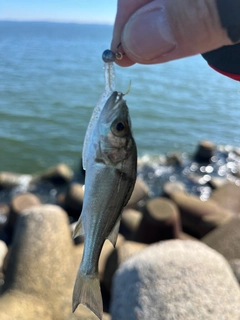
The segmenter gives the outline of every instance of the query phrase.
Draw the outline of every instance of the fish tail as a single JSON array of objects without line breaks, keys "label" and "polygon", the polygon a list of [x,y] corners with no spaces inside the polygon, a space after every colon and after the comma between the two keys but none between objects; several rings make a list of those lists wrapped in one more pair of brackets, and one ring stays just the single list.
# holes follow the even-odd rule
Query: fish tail
[{"label": "fish tail", "polygon": [[100,320],[102,319],[103,309],[102,299],[101,294],[100,287],[100,283],[98,278],[97,275],[89,276],[85,275],[81,273],[81,270],[79,270],[77,276],[75,283],[73,292],[72,307],[73,312],[75,311],[79,304],[82,304],[88,307]]}]

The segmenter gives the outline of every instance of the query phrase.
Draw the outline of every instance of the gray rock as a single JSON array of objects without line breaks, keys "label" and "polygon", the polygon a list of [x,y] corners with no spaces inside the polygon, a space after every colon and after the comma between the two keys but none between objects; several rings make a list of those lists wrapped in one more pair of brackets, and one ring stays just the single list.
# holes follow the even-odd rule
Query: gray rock
[{"label": "gray rock", "polygon": [[229,263],[237,280],[240,286],[240,259],[233,259],[235,260],[230,260]]},{"label": "gray rock", "polygon": [[9,218],[10,211],[10,207],[6,204],[4,203],[0,203],[0,231],[7,225]]},{"label": "gray rock", "polygon": [[117,248],[111,252],[106,261],[104,270],[103,283],[105,288],[110,292],[112,287],[112,279],[114,274],[121,264],[125,261],[130,257],[140,251],[144,249],[147,245],[145,244],[132,241],[122,241],[119,246],[115,247]]},{"label": "gray rock", "polygon": [[8,251],[8,247],[7,247],[6,243],[0,240],[0,273],[3,269],[3,266],[4,260],[6,256]]},{"label": "gray rock", "polygon": [[240,227],[240,217],[235,217],[223,226],[217,228],[211,232],[201,239],[207,245],[220,253],[228,260],[236,259],[240,259],[240,231],[239,233]]},{"label": "gray rock", "polygon": [[194,241],[171,240],[152,245],[131,257],[126,262],[121,265],[114,278],[111,308],[112,320],[171,320],[169,319],[178,320],[214,320],[218,319],[225,320],[240,320],[240,289],[229,265],[221,255],[199,242]]},{"label": "gray rock", "polygon": [[195,159],[200,162],[206,162],[210,161],[211,158],[214,154],[215,150],[215,146],[211,141],[203,140],[201,141],[200,141],[197,149],[195,155]]},{"label": "gray rock", "polygon": [[114,250],[118,250],[123,244],[125,241],[124,237],[120,234],[119,233],[117,240],[115,249],[112,244],[109,240],[106,240],[104,244],[100,255],[98,267],[99,277],[100,281],[102,281],[103,280],[107,262],[110,256]]},{"label": "gray rock", "polygon": [[211,177],[211,179],[208,183],[209,186],[213,189],[217,189],[221,187],[229,181],[225,178],[221,177]]},{"label": "gray rock", "polygon": [[14,196],[11,202],[11,207],[9,219],[9,225],[12,229],[13,228],[16,222],[18,216],[21,215],[22,211],[28,208],[33,206],[37,206],[41,204],[41,203],[38,197],[35,195],[31,193],[24,193]]},{"label": "gray rock", "polygon": [[240,187],[238,186],[233,183],[226,183],[214,191],[211,196],[210,199],[215,201],[221,207],[231,211],[236,214],[240,214]]},{"label": "gray rock", "polygon": [[55,183],[68,183],[72,180],[73,176],[73,172],[71,168],[67,165],[63,163],[61,163],[57,165],[48,169],[35,178],[35,182],[42,181],[47,181]]},{"label": "gray rock", "polygon": [[178,209],[173,201],[166,198],[161,197],[157,197],[147,201],[143,209],[143,217],[133,239],[136,241],[150,244],[162,240],[179,238],[179,234],[181,229],[180,217]]},{"label": "gray rock", "polygon": [[122,215],[121,225],[120,232],[122,232],[126,239],[127,238],[128,240],[132,240],[133,234],[135,233],[139,226],[141,222],[142,218],[142,213],[139,211],[132,209],[124,209]]},{"label": "gray rock", "polygon": [[180,211],[182,224],[184,230],[188,233],[197,238],[201,238],[202,237],[215,228],[219,226],[224,224],[232,218],[233,214],[229,210],[225,209],[220,206],[216,202],[212,200],[202,201],[198,197],[184,193],[179,191],[171,194],[170,197],[175,203]]},{"label": "gray rock", "polygon": [[65,207],[69,215],[70,215],[78,219],[81,213],[83,201],[84,193],[83,185],[82,185],[78,183],[73,183],[69,187],[65,197]]},{"label": "gray rock", "polygon": [[60,207],[52,205],[41,205],[24,210],[18,219],[11,250],[8,260],[3,293],[0,297],[0,319],[3,320],[54,320],[87,319],[92,320],[96,318],[91,312],[82,306],[78,308],[73,315],[71,310],[72,302],[72,292],[78,266],[80,264],[83,246],[74,246],[69,228],[68,218],[66,213]]},{"label": "gray rock", "polygon": [[175,152],[167,154],[166,159],[166,164],[170,166],[172,165],[173,166],[181,166],[183,164],[183,160],[181,154],[177,152]]},{"label": "gray rock", "polygon": [[184,183],[180,182],[182,181],[178,181],[172,182],[173,181],[169,181],[165,183],[163,187],[163,191],[164,195],[168,196],[169,198],[171,194],[177,191],[180,191],[185,192],[186,190]]},{"label": "gray rock", "polygon": [[149,197],[150,191],[148,187],[144,181],[138,178],[137,179],[134,188],[133,192],[128,202],[127,207],[135,208],[137,204],[140,200],[145,200]]},{"label": "gray rock", "polygon": [[10,172],[0,172],[0,189],[3,188],[3,189],[7,188],[11,188],[24,183],[25,184],[29,184],[32,180],[33,179],[32,175],[24,174],[26,175]]}]

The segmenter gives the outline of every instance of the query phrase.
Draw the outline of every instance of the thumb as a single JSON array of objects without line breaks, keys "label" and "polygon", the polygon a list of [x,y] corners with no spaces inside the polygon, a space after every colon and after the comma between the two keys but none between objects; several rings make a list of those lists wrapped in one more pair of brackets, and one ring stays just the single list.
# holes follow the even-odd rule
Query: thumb
[{"label": "thumb", "polygon": [[[126,59],[130,59],[133,63],[136,62],[146,64],[160,63],[192,55],[206,52],[223,46],[233,44],[228,37],[226,30],[222,28],[216,5],[216,1],[210,0],[154,0],[137,10],[130,18],[125,25],[121,37],[121,42],[123,49],[126,54]],[[124,65],[124,60],[121,64]]]}]

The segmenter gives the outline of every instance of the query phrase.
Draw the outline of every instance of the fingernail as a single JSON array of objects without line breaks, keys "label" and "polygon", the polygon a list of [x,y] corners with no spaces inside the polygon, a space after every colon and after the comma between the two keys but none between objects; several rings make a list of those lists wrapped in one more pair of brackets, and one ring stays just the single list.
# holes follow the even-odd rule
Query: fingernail
[{"label": "fingernail", "polygon": [[164,9],[159,6],[154,5],[154,6],[150,3],[138,11],[130,18],[125,27],[123,33],[122,42],[124,46],[126,52],[130,57],[132,56],[142,61],[145,60],[146,62],[152,60],[156,59],[172,51],[176,46],[176,42],[171,32]]}]

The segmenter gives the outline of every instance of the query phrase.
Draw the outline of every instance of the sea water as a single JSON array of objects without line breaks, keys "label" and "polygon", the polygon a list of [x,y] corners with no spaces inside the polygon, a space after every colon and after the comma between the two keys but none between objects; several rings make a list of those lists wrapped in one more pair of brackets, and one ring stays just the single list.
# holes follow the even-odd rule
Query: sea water
[{"label": "sea water", "polygon": [[[65,162],[74,168],[79,165],[85,132],[93,109],[104,88],[103,63],[101,59],[102,52],[110,47],[112,26],[30,22],[0,22],[0,171],[6,170],[30,174],[61,162]],[[208,139],[216,144],[240,146],[239,128],[240,110],[240,83],[227,78],[213,71],[200,55],[158,65],[137,65],[127,68],[116,67],[116,87],[118,91],[126,92],[131,81],[131,91],[126,97],[130,112],[134,134],[138,148],[139,157],[154,159],[160,155],[176,151],[189,154],[194,151],[199,140]]]}]

